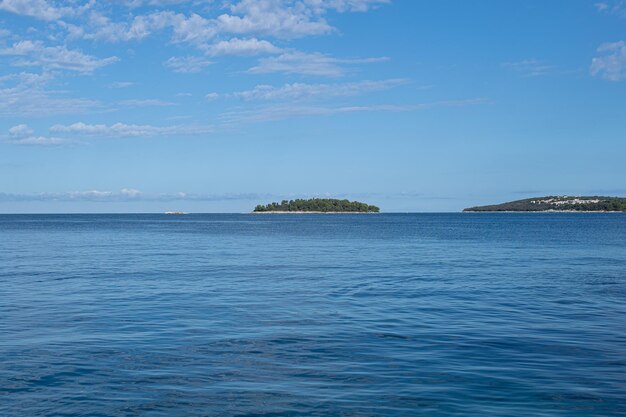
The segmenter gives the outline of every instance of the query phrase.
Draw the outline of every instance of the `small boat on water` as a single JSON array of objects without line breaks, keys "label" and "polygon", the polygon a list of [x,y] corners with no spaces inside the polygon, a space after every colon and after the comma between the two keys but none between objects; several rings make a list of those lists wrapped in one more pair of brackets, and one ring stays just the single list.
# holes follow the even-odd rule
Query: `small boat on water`
[{"label": "small boat on water", "polygon": [[171,215],[182,215],[191,214],[187,212],[173,211],[167,211],[162,214]]}]

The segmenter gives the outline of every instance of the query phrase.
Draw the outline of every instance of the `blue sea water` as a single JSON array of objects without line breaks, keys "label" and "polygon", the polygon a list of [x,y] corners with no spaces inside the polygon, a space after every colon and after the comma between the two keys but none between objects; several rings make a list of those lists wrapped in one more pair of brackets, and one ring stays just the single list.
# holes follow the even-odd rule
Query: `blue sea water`
[{"label": "blue sea water", "polygon": [[441,416],[626,416],[626,214],[540,214],[237,215],[0,215],[0,416],[219,416],[242,415]]}]

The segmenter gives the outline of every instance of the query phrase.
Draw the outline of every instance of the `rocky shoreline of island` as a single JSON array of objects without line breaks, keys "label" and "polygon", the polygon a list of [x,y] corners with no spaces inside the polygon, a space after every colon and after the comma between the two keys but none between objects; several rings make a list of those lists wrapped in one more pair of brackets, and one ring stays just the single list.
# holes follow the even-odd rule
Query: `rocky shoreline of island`
[{"label": "rocky shoreline of island", "polygon": [[588,210],[537,210],[529,211],[519,210],[515,211],[513,210],[509,211],[499,210],[494,210],[490,211],[486,210],[468,210],[464,209],[461,213],[471,213],[478,214],[482,213],[489,214],[500,213],[504,214],[511,213],[518,213],[516,214],[525,213],[531,214],[554,213],[578,213],[582,214],[589,213],[625,213],[625,211],[601,210],[594,210],[596,211]]},{"label": "rocky shoreline of island", "polygon": [[380,212],[361,212],[339,211],[254,211],[252,212],[248,212],[243,214],[380,214]]}]

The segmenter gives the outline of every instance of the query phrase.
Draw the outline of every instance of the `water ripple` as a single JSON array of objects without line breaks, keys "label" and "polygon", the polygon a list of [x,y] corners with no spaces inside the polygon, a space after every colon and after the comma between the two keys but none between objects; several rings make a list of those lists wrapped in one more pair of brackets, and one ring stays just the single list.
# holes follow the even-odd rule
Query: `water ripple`
[{"label": "water ripple", "polygon": [[439,416],[468,415],[521,416],[617,416],[626,414],[626,216],[552,214],[308,216],[191,215],[177,218],[159,215],[0,215],[0,416],[62,415],[67,416],[220,416],[243,415]]}]

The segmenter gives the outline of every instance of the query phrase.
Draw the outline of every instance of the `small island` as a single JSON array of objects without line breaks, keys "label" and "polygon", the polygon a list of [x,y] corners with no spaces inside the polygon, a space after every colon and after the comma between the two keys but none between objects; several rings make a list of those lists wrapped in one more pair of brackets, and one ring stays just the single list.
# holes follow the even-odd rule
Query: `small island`
[{"label": "small island", "polygon": [[590,196],[549,196],[543,197],[518,200],[500,204],[474,207],[464,209],[463,212],[626,212],[626,198],[614,197]]},{"label": "small island", "polygon": [[323,199],[315,198],[313,199],[307,199],[285,200],[279,203],[275,202],[265,205],[257,205],[252,213],[258,214],[261,213],[324,213],[328,214],[335,213],[380,213],[379,207],[360,202],[354,201],[334,199]]}]

